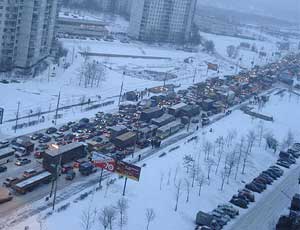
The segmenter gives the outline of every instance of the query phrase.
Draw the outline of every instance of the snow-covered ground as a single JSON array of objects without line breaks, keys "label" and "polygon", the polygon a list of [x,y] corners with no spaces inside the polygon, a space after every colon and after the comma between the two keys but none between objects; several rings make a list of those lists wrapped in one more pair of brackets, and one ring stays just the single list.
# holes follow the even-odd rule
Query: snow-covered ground
[{"label": "snow-covered ground", "polygon": [[[155,211],[156,217],[150,225],[150,229],[161,229],[188,230],[193,229],[196,214],[199,210],[210,211],[221,203],[227,202],[234,193],[247,182],[276,161],[278,155],[269,150],[266,150],[264,140],[260,143],[261,130],[265,133],[273,133],[275,138],[281,142],[290,130],[298,141],[300,137],[300,124],[298,120],[300,116],[299,103],[299,96],[285,92],[279,95],[272,94],[269,101],[259,110],[255,104],[254,109],[260,112],[274,117],[274,122],[270,122],[254,119],[240,111],[235,111],[230,115],[206,128],[197,131],[191,136],[162,150],[138,165],[147,164],[142,169],[140,182],[128,181],[125,197],[128,201],[129,206],[128,213],[128,224],[123,229],[137,230],[144,229],[146,224],[145,214],[146,208],[151,208]],[[49,215],[49,210],[43,211],[39,215],[30,217],[26,221],[6,229],[20,230],[29,225],[30,230],[40,229],[40,222],[47,230],[64,229],[83,230],[81,223],[83,214],[89,211],[93,215],[107,206],[115,206],[117,202],[122,196],[123,180],[117,180],[117,182],[110,186],[106,195],[105,189],[95,192],[83,201],[74,202],[75,196],[56,206],[59,207],[65,203],[71,203],[65,211],[58,212],[56,211]],[[242,163],[238,166],[234,165],[229,181],[226,179],[223,191],[221,191],[221,175],[223,170],[225,159],[235,148],[239,148],[241,138],[246,136],[252,129],[256,134],[256,139],[253,150],[246,162],[245,174],[242,174]],[[183,164],[185,155],[191,155],[201,170],[200,175],[204,175],[205,181],[199,197],[199,184],[196,179],[194,187],[190,191],[189,202],[186,202],[187,192],[186,179],[192,184],[191,169],[189,174]],[[233,133],[233,142],[228,141],[222,152],[220,165],[217,171],[216,167],[218,155],[216,139],[221,136],[228,140]],[[177,212],[174,211],[175,205],[175,185],[177,185],[181,180],[181,189]],[[213,147],[210,154],[209,161],[205,160],[204,145],[208,142],[212,143]],[[97,214],[94,219],[95,221],[90,229],[101,229]],[[207,179],[208,173],[208,162],[214,161],[210,175],[210,180]],[[186,141],[194,135],[199,138],[190,142]],[[158,157],[163,152],[168,153],[163,157]],[[176,146],[180,147],[173,151],[168,151]],[[238,173],[235,180],[236,168]],[[211,127],[213,132],[208,132]]]}]

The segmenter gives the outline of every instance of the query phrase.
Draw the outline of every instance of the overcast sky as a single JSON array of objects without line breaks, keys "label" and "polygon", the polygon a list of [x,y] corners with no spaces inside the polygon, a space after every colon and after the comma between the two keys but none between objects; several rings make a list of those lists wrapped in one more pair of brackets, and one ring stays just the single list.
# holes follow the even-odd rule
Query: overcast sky
[{"label": "overcast sky", "polygon": [[198,0],[198,3],[202,4],[209,5],[230,9],[242,11],[249,11],[252,13],[262,14],[279,18],[282,18],[300,22],[300,0]]}]

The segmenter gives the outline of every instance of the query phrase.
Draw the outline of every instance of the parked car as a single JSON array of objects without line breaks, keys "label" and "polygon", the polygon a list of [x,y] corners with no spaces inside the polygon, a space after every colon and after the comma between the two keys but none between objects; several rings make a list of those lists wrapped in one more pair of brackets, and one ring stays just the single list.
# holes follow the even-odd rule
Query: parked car
[{"label": "parked car", "polygon": [[230,204],[231,203],[235,205],[244,209],[248,208],[248,204],[247,203],[244,199],[238,198],[233,198],[230,200]]},{"label": "parked car", "polygon": [[10,143],[9,142],[8,140],[1,140],[0,143],[0,149],[3,148],[4,148],[8,147]]},{"label": "parked car", "polygon": [[250,184],[246,184],[245,187],[246,188],[254,192],[260,193],[264,191],[263,190],[262,188],[257,186],[253,183],[248,183]]},{"label": "parked car", "polygon": [[73,170],[73,165],[69,164],[66,164],[62,166],[61,172],[64,174],[66,174],[68,171]]},{"label": "parked car", "polygon": [[235,216],[239,215],[239,210],[235,208],[231,205],[227,204],[221,204],[223,205],[218,205],[218,209],[219,209],[223,210],[226,214],[232,218],[237,217]]},{"label": "parked car", "polygon": [[246,197],[250,202],[255,202],[255,197],[254,195],[250,190],[246,189],[241,189],[243,190],[239,190],[238,193],[239,197],[241,195]]},{"label": "parked car", "polygon": [[79,168],[81,164],[86,163],[86,160],[82,160],[80,159],[75,161],[74,160],[73,167],[75,168]]},{"label": "parked car", "polygon": [[18,159],[15,163],[15,165],[20,166],[25,165],[31,163],[31,160],[26,158],[22,158]]},{"label": "parked car", "polygon": [[48,134],[53,134],[57,132],[57,129],[55,127],[51,127],[47,129],[46,132]]},{"label": "parked car", "polygon": [[60,127],[59,130],[61,132],[65,132],[69,130],[71,128],[67,125],[64,125]]},{"label": "parked car", "polygon": [[252,183],[259,188],[260,188],[264,190],[265,190],[267,186],[266,187],[266,183],[265,185],[261,180],[253,180]]},{"label": "parked car", "polygon": [[44,136],[43,137],[39,139],[39,143],[47,143],[51,141],[51,137],[46,135]]},{"label": "parked car", "polygon": [[6,171],[7,171],[7,167],[3,165],[1,166],[0,167],[0,173],[2,173]]},{"label": "parked car", "polygon": [[282,160],[278,160],[276,163],[276,164],[285,168],[290,168],[290,166],[290,165],[292,165],[287,162]]}]

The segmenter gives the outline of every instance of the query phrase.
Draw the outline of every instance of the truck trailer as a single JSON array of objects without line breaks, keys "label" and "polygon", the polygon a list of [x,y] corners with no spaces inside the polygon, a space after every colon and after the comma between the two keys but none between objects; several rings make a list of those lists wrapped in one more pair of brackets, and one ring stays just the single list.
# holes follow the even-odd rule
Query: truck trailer
[{"label": "truck trailer", "polygon": [[31,191],[35,188],[42,184],[46,184],[51,182],[52,176],[52,175],[50,172],[46,171],[42,171],[35,174],[30,177],[21,179],[12,184],[11,187],[14,190],[18,193],[22,194],[26,194],[26,193]]}]

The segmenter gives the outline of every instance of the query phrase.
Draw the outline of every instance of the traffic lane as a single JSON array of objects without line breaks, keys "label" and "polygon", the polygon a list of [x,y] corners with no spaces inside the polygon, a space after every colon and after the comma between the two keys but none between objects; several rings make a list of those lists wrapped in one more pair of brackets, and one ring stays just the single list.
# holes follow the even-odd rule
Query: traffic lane
[{"label": "traffic lane", "polygon": [[25,165],[19,166],[15,165],[17,158],[12,162],[10,162],[4,165],[7,167],[7,171],[0,173],[0,187],[6,179],[6,178],[11,177],[15,177],[22,178],[22,175],[25,170],[33,169],[39,171],[43,170],[41,162],[37,161],[34,157],[28,157],[31,161],[30,163]]},{"label": "traffic lane", "polygon": [[233,224],[228,226],[226,229],[235,230],[250,230],[254,229],[267,230],[272,229],[275,227],[274,225],[278,220],[283,210],[289,208],[291,200],[290,199],[294,194],[298,192],[299,188],[298,181],[300,169],[300,166],[297,166],[289,170],[285,170],[285,174],[281,181],[278,183],[268,186],[267,190],[263,193],[261,198],[256,202],[255,202],[253,207],[252,207],[243,214]]}]

